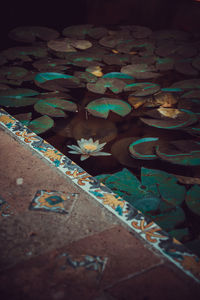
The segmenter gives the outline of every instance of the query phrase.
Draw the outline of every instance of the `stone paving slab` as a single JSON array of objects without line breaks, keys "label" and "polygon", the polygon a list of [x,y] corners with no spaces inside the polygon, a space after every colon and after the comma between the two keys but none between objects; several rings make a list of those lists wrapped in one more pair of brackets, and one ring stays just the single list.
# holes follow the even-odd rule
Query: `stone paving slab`
[{"label": "stone paving slab", "polygon": [[176,299],[186,300],[191,299],[196,300],[200,299],[200,286],[188,277],[186,278],[185,274],[177,273],[172,266],[166,265],[162,265],[142,273],[128,280],[122,282],[114,286],[106,291],[108,296],[105,299],[109,300],[109,297],[113,298],[117,300],[128,300],[126,299],[142,300],[146,299],[151,300],[178,300]]},{"label": "stone paving slab", "polygon": [[16,267],[0,273],[0,281],[2,285],[0,289],[0,293],[6,299],[87,299],[91,299],[100,291],[107,287],[125,279],[128,277],[136,275],[162,263],[162,259],[148,249],[144,247],[143,243],[121,226],[115,226],[115,227],[74,242],[60,249],[56,249],[43,255],[39,256],[17,265]]},{"label": "stone paving slab", "polygon": [[[182,246],[175,241],[171,242],[169,238],[163,237],[163,232],[152,222],[148,222],[140,213],[133,210],[129,211],[122,220],[110,212],[117,203],[124,204],[123,209],[127,209],[124,202],[120,202],[107,192],[101,195],[101,199],[112,201],[108,205],[109,211],[102,201],[95,201],[91,194],[82,188],[87,180],[90,184],[94,184],[85,171],[82,175],[80,168],[69,163],[70,168],[66,172],[70,177],[64,176],[54,164],[50,165],[48,161],[41,157],[33,150],[2,129],[0,129],[0,183],[1,191],[0,195],[10,206],[5,211],[9,213],[0,216],[0,252],[1,262],[0,277],[1,295],[5,295],[4,299],[52,299],[66,299],[66,294],[70,294],[71,299],[87,299],[104,298],[108,300],[117,299],[114,290],[119,288],[119,294],[121,284],[140,277],[149,272],[160,269],[164,270],[159,273],[164,286],[170,286],[165,275],[165,268],[160,268],[164,263],[168,269],[169,261],[146,241],[156,244],[157,235],[167,254],[173,255],[182,260],[181,264],[199,276],[199,264],[194,255],[187,253],[182,255]],[[44,211],[29,209],[38,190],[62,193],[67,196],[78,195],[68,207],[69,214],[58,213],[52,210],[55,203],[52,204],[48,197],[39,202],[44,206],[48,202],[50,210]],[[174,277],[182,277],[178,284],[182,284],[183,291],[188,282],[195,286],[194,280],[182,274],[182,271],[174,266]],[[137,231],[132,230],[122,222],[129,215],[131,224]],[[147,292],[149,287],[148,279],[144,276],[143,282],[145,292],[147,280]],[[66,268],[66,262],[74,266],[68,273],[69,266]],[[68,202],[67,198],[59,203],[63,205]],[[152,296],[156,293],[152,282]],[[92,266],[89,271],[87,267],[90,261]],[[57,266],[62,275],[57,275]],[[152,273],[156,282],[157,275]],[[105,195],[111,197],[103,199]],[[144,241],[143,236],[148,237]],[[120,228],[115,226],[121,224]],[[74,173],[71,177],[72,169]]]}]

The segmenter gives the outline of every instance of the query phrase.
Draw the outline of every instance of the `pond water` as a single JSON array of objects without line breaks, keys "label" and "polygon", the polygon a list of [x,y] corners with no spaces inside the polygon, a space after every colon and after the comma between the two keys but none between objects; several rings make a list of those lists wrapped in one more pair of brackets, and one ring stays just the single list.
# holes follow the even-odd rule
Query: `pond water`
[{"label": "pond water", "polygon": [[92,175],[107,185],[115,192],[151,218],[164,229],[194,251],[200,256],[200,140],[199,136],[200,130],[200,46],[199,35],[176,30],[167,30],[153,31],[149,28],[139,26],[107,27],[95,27],[91,25],[80,25],[64,28],[61,34],[56,30],[37,26],[16,28],[9,33],[13,46],[0,52],[0,106],[46,140]]}]

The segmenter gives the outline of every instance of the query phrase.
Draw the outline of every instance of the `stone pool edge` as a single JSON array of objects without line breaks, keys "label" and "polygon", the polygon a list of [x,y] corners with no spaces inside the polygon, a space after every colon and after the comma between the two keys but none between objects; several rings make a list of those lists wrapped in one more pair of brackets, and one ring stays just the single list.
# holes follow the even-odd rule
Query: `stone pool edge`
[{"label": "stone pool edge", "polygon": [[125,223],[131,231],[135,232],[149,244],[163,255],[178,267],[185,273],[200,283],[200,258],[194,254],[178,241],[170,236],[157,225],[127,202],[113,192],[107,187],[99,182],[93,177],[54,147],[44,140],[2,109],[0,109],[0,125],[9,131],[16,139],[29,147],[41,155],[45,159],[57,168],[61,173],[86,192],[95,200]]}]

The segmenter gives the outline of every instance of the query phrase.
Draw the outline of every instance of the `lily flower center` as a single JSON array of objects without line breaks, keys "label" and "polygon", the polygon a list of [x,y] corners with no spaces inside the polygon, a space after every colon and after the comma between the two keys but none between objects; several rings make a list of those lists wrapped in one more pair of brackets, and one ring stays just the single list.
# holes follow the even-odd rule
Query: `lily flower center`
[{"label": "lily flower center", "polygon": [[89,151],[93,151],[97,149],[97,146],[93,144],[86,144],[82,147],[86,150]]}]

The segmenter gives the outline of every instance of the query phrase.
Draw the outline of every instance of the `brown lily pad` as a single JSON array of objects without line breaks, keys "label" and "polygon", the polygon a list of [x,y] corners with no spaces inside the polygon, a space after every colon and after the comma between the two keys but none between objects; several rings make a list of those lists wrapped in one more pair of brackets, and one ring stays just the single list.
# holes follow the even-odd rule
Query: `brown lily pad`
[{"label": "brown lily pad", "polygon": [[192,124],[196,123],[198,119],[197,120],[197,116],[193,113],[189,111],[185,110],[181,110],[170,108],[158,108],[160,109],[155,109],[145,113],[148,117],[142,118],[140,118],[141,121],[150,126],[167,129],[175,129],[187,127]]},{"label": "brown lily pad", "polygon": [[62,32],[63,36],[75,38],[81,38],[79,39],[83,38],[84,39],[86,35],[87,35],[89,31],[89,30],[94,26],[90,24],[87,24],[83,25],[75,25],[69,26],[65,28],[64,28]]},{"label": "brown lily pad", "polygon": [[91,47],[92,47],[92,43],[86,40],[75,39],[71,38],[64,38],[62,39],[52,40],[48,42],[48,47],[51,49],[55,51],[62,52],[74,52],[78,51],[75,49],[84,50],[85,50]]},{"label": "brown lily pad", "polygon": [[40,26],[27,26],[25,27],[18,27],[14,29],[12,29],[9,33],[9,37],[14,40],[22,42],[33,43],[37,40],[35,39],[40,39],[44,41],[47,41],[58,38],[59,34],[60,36],[59,32],[54,29],[49,28]]},{"label": "brown lily pad", "polygon": [[161,106],[165,108],[172,108],[178,101],[177,97],[172,93],[169,93],[160,91],[159,93],[158,91],[158,93],[154,95],[154,101],[156,105]]},{"label": "brown lily pad", "polygon": [[125,65],[129,63],[130,63],[130,55],[124,54],[115,54],[111,53],[113,54],[107,54],[103,56],[103,60],[106,64],[111,65]]},{"label": "brown lily pad", "polygon": [[149,66],[146,64],[133,64],[125,66],[124,65],[121,69],[121,72],[127,74],[131,75],[137,79],[148,79],[157,78],[161,75],[160,74],[155,72],[156,70],[154,66]]},{"label": "brown lily pad", "polygon": [[69,67],[66,66],[66,60],[59,59],[43,58],[45,59],[38,60],[33,63],[33,67],[40,71],[41,72],[57,72],[65,70],[67,70]]},{"label": "brown lily pad", "polygon": [[16,47],[18,46],[14,47],[4,50],[1,53],[6,59],[11,60],[20,59],[23,61],[27,62],[32,61],[32,56],[36,58],[42,58],[47,56],[47,49],[44,47],[31,46],[21,47]]},{"label": "brown lily pad", "polygon": [[134,83],[128,84],[124,87],[124,91],[130,91],[132,92],[131,95],[138,96],[144,96],[151,95],[159,91],[160,90],[160,86],[157,84],[149,82],[141,82],[137,83]]},{"label": "brown lily pad", "polygon": [[39,113],[43,115],[46,115],[54,117],[65,117],[66,115],[66,113],[64,111],[76,112],[77,110],[77,106],[75,103],[68,100],[56,98],[46,98],[48,99],[43,99],[38,101],[34,106],[34,109]]}]

